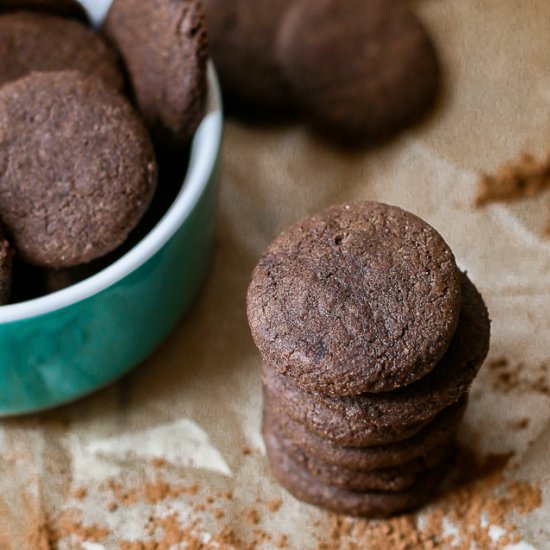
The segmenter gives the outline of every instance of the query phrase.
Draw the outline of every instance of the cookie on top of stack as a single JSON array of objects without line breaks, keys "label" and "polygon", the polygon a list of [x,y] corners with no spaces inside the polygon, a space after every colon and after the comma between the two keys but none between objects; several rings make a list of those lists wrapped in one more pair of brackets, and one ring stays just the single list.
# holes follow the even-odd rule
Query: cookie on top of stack
[{"label": "cookie on top of stack", "polygon": [[248,317],[254,339],[263,356],[264,390],[263,433],[272,473],[291,494],[302,500],[341,513],[370,517],[388,516],[421,506],[432,496],[453,458],[456,431],[465,411],[469,388],[489,349],[490,320],[482,298],[467,276],[459,271],[450,248],[433,228],[411,213],[377,202],[359,202],[332,207],[285,230],[267,249],[254,271],[248,292]]}]

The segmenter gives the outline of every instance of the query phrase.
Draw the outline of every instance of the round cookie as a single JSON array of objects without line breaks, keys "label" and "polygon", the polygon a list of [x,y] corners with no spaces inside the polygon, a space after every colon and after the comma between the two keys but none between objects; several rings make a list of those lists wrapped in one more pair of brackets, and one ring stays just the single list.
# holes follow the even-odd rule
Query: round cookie
[{"label": "round cookie", "polygon": [[289,228],[272,242],[257,264],[248,290],[247,309],[252,335],[265,360],[305,390],[341,396],[387,391],[410,384],[430,372],[448,348],[458,323],[461,299],[460,274],[451,251],[441,236],[429,225],[414,215],[394,206],[365,201],[332,207]]},{"label": "round cookie", "polygon": [[76,18],[88,23],[87,13],[80,3],[75,0],[0,0],[0,12],[7,11],[37,11],[67,17]]},{"label": "round cookie", "polygon": [[292,406],[278,394],[273,393],[269,387],[264,384],[264,400],[271,403],[274,414],[279,416],[288,415],[291,419],[304,425],[310,431],[322,438],[344,446],[364,447],[384,445],[394,443],[408,439],[419,433],[431,420],[406,424],[399,423],[389,426],[376,426],[363,423],[360,427],[346,425],[338,415],[327,414],[327,410],[317,406],[315,401],[303,401],[300,407]]},{"label": "round cookie", "polygon": [[270,416],[267,412],[264,416],[264,432],[270,432],[276,439],[282,451],[313,476],[323,482],[340,488],[357,491],[375,490],[386,491],[401,491],[413,485],[420,473],[435,467],[450,455],[452,445],[448,444],[440,445],[423,457],[393,466],[385,466],[375,469],[367,469],[349,468],[324,462],[302,450],[285,437],[284,433],[278,430],[276,423],[271,422]]},{"label": "round cookie", "polygon": [[295,0],[271,0],[267,1],[249,0],[203,0],[212,55],[228,105],[240,113],[269,116],[284,114],[289,110],[289,89],[275,58],[275,42],[280,21],[288,7]]},{"label": "round cookie", "polygon": [[269,402],[265,402],[265,415],[269,417],[269,423],[274,426],[273,430],[282,434],[287,439],[312,457],[329,464],[357,470],[361,469],[368,470],[391,467],[424,457],[429,454],[437,447],[448,444],[455,435],[466,409],[467,398],[465,395],[459,402],[440,413],[432,422],[427,425],[416,435],[408,439],[396,443],[369,447],[345,447],[338,445],[327,439],[323,439],[286,415],[278,416],[271,413],[271,406]]},{"label": "round cookie", "polygon": [[104,25],[104,31],[120,52],[125,62],[138,106],[160,147],[180,152],[189,141],[203,117],[206,97],[206,63],[208,54],[206,30],[200,0],[114,0]]},{"label": "round cookie", "polygon": [[281,410],[294,419],[300,421],[313,431],[324,430],[321,435],[338,434],[337,441],[344,445],[361,446],[365,430],[371,431],[377,426],[379,430],[399,424],[410,424],[426,422],[457,401],[468,391],[488,352],[490,335],[490,322],[483,299],[468,278],[464,274],[462,288],[463,304],[460,315],[460,322],[448,352],[430,374],[411,385],[392,392],[373,394],[366,393],[355,397],[333,397],[325,394],[304,392],[286,376],[279,374],[270,364],[264,363],[264,382]]},{"label": "round cookie", "polygon": [[433,104],[439,90],[440,70],[435,49],[425,28],[406,4],[396,0],[302,0],[290,7],[281,25],[277,43],[277,57],[283,72],[290,84],[296,101],[315,126],[334,138],[363,141],[385,136],[420,117]]},{"label": "round cookie", "polygon": [[8,303],[11,294],[12,278],[12,269],[13,251],[9,243],[4,236],[3,232],[0,228],[0,306]]},{"label": "round cookie", "polygon": [[35,73],[0,88],[0,216],[22,259],[32,264],[53,268],[68,267],[88,262],[106,254],[120,245],[136,225],[149,205],[156,186],[156,166],[152,144],[138,115],[123,97],[101,83],[98,79],[75,72]]},{"label": "round cookie", "polygon": [[100,78],[105,84],[119,91],[124,90],[124,77],[118,62],[118,57],[102,38],[86,26],[78,21],[45,14],[26,12],[0,14],[0,57],[3,61],[0,76],[0,85],[16,80],[35,71],[40,72],[74,70]]},{"label": "round cookie", "polygon": [[302,501],[337,513],[371,518],[380,517],[386,517],[412,510],[421,506],[428,502],[437,489],[447,470],[446,464],[419,475],[415,484],[405,490],[398,492],[388,492],[378,491],[360,492],[343,489],[321,482],[291,459],[281,448],[273,434],[265,431],[264,436],[268,461],[272,472],[276,480],[290,493],[296,498]]}]

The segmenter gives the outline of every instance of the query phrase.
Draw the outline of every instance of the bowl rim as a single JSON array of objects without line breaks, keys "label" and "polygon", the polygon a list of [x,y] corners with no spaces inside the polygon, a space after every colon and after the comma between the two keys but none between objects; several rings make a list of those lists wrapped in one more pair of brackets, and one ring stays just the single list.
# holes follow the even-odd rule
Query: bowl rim
[{"label": "bowl rim", "polygon": [[209,61],[207,71],[207,84],[208,88],[207,111],[192,141],[188,169],[180,190],[169,209],[157,224],[144,238],[125,254],[103,270],[80,282],[59,291],[29,301],[0,306],[0,325],[42,316],[65,308],[87,299],[113,286],[138,269],[151,258],[170,240],[191,214],[205,191],[216,167],[220,152],[223,133],[223,112],[220,88],[213,64]]}]

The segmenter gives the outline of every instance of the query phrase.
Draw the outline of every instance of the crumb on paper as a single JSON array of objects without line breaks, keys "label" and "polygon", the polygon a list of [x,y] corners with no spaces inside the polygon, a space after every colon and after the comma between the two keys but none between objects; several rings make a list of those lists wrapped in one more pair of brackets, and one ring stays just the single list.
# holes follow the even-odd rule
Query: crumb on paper
[{"label": "crumb on paper", "polygon": [[539,160],[529,153],[524,153],[518,161],[504,165],[493,174],[482,174],[479,180],[475,204],[478,208],[494,202],[507,202],[536,196],[550,187],[550,151],[543,160]]},{"label": "crumb on paper", "polygon": [[48,542],[54,542],[67,538],[75,538],[81,542],[90,542],[99,543],[109,535],[110,531],[105,527],[94,524],[85,524],[75,511],[69,510],[64,512],[54,521],[50,521],[47,526]]},{"label": "crumb on paper", "polygon": [[118,505],[116,502],[112,501],[107,504],[106,508],[108,512],[114,512],[118,509]]},{"label": "crumb on paper", "polygon": [[151,460],[151,466],[156,469],[162,469],[167,467],[168,463],[168,462],[165,458],[161,457],[156,457]]},{"label": "crumb on paper", "polygon": [[73,493],[73,498],[80,501],[84,500],[87,496],[87,489],[83,487],[78,487]]},{"label": "crumb on paper", "polygon": [[282,505],[282,500],[279,498],[278,498],[268,501],[266,505],[268,510],[270,513],[274,513],[279,511]]},{"label": "crumb on paper", "polygon": [[544,362],[531,366],[527,369],[524,363],[520,362],[515,363],[510,361],[505,358],[498,358],[488,362],[488,367],[491,373],[492,379],[492,385],[495,390],[504,393],[538,393],[546,396],[550,396],[550,365]]},{"label": "crumb on paper", "polygon": [[[460,548],[469,549],[474,541],[484,549],[499,550],[520,541],[515,524],[510,520],[528,513],[541,505],[541,492],[539,487],[523,481],[506,479],[506,468],[512,455],[490,455],[479,461],[471,452],[461,450],[455,467],[446,487],[431,505],[421,512],[381,521],[364,521],[352,518],[327,514],[327,520],[315,522],[319,550],[333,550],[360,548],[385,548],[390,546],[398,550],[422,548],[427,550],[450,547],[460,534]],[[245,520],[238,528],[226,520],[227,512],[223,505],[233,498],[232,492],[226,490],[198,497],[190,495],[189,486],[184,484],[171,484],[161,478],[137,484],[111,479],[97,488],[108,499],[107,510],[113,511],[123,506],[146,505],[151,507],[141,540],[131,540],[103,525],[86,524],[75,509],[65,510],[54,520],[46,521],[39,540],[34,533],[37,550],[46,550],[57,547],[60,540],[113,544],[120,550],[140,550],[181,547],[193,549],[206,548],[237,550],[270,547],[284,549],[294,547],[287,534],[262,528],[270,523],[268,514],[278,513],[282,505],[280,497],[269,500],[258,499],[258,505],[244,510],[242,516]],[[187,518],[171,510],[168,514],[156,505],[166,499],[169,505],[175,494],[189,499],[193,510],[202,517]],[[513,365],[505,359],[496,359],[491,369],[496,372],[506,372]],[[213,531],[209,519],[217,520],[219,527]],[[497,530],[499,534],[497,542],[490,538]],[[524,418],[517,421],[523,425]]]},{"label": "crumb on paper", "polygon": [[288,536],[284,534],[280,534],[275,541],[275,544],[276,548],[280,549],[284,549],[288,548]]},{"label": "crumb on paper", "polygon": [[260,516],[257,510],[255,509],[250,509],[246,514],[246,518],[248,523],[251,525],[258,525],[260,522]]},{"label": "crumb on paper", "polygon": [[213,515],[215,519],[223,519],[225,516],[225,511],[221,508],[217,508],[213,510]]},{"label": "crumb on paper", "polygon": [[[453,548],[466,549],[474,547],[490,550],[502,550],[506,547],[520,542],[516,526],[510,522],[510,515],[524,515],[541,506],[542,500],[540,487],[521,481],[507,481],[503,475],[512,454],[487,456],[481,461],[466,451],[462,450],[456,464],[454,475],[446,489],[428,508],[421,512],[380,521],[366,521],[338,516],[332,516],[329,536],[319,541],[318,550],[338,550],[342,548],[370,547],[375,548],[391,548],[398,550]],[[500,537],[496,540],[491,536],[495,529],[499,529]]]}]

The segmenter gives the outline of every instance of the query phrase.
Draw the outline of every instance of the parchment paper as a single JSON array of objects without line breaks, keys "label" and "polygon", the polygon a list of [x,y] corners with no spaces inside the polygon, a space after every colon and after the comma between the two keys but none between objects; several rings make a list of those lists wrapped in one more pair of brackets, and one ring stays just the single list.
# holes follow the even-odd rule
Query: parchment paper
[{"label": "parchment paper", "polygon": [[[319,143],[297,124],[281,128],[255,128],[228,121],[223,156],[221,198],[216,250],[211,273],[197,302],[167,342],[137,370],[117,384],[85,400],[50,414],[0,423],[0,550],[34,550],[40,546],[28,533],[39,532],[62,514],[78,514],[82,524],[99,526],[107,532],[101,538],[85,535],[63,538],[59,548],[117,549],[121,540],[144,540],[147,518],[177,513],[182,526],[201,518],[199,530],[205,541],[226,525],[246,540],[257,527],[274,534],[288,534],[288,548],[315,548],[326,527],[326,514],[294,500],[269,478],[259,431],[261,412],[260,357],[251,340],[245,317],[245,293],[251,270],[266,244],[290,223],[331,204],[354,199],[375,199],[399,205],[426,219],[442,233],[486,299],[493,320],[491,359],[502,357],[524,364],[521,376],[530,377],[541,363],[550,361],[550,242],[541,233],[550,216],[550,196],[477,210],[472,207],[478,170],[491,170],[528,150],[541,155],[550,148],[550,3],[546,0],[417,0],[412,3],[433,31],[445,69],[446,92],[432,118],[387,144],[360,153],[346,154]],[[524,519],[517,518],[526,548],[550,549],[550,397],[534,391],[504,393],[495,388],[490,370],[484,369],[476,382],[461,438],[481,454],[514,451],[516,468],[506,474],[542,485],[543,505]],[[106,509],[114,498],[102,483],[113,478],[128,487],[139,487],[160,477],[173,484],[198,485],[200,493]],[[282,498],[281,510],[264,516],[262,503]],[[195,505],[211,495],[219,518]],[[526,429],[511,431],[509,422],[529,418]],[[261,513],[258,526],[246,513],[255,505]],[[167,461],[160,472],[151,462],[160,456]],[[231,501],[220,496],[225,489],[234,492]],[[257,547],[270,549],[275,542],[264,541]]]}]

